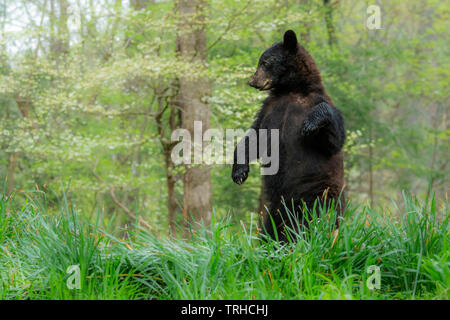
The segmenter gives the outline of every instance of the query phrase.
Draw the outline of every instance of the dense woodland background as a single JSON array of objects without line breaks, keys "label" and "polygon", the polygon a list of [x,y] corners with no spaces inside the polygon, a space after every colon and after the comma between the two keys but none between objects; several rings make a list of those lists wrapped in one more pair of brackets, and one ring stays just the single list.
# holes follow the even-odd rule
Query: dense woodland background
[{"label": "dense woodland background", "polygon": [[[449,57],[449,5],[444,1],[412,1],[226,0],[161,1],[143,0],[5,0],[0,2],[0,175],[5,182],[5,192],[20,197],[24,191],[37,190],[45,192],[49,209],[56,212],[63,185],[75,207],[92,220],[103,209],[105,219],[120,228],[140,218],[142,225],[165,234],[182,232],[175,225],[183,226],[187,211],[192,211],[195,219],[209,220],[212,210],[218,217],[230,213],[235,221],[250,219],[250,213],[260,210],[261,179],[256,164],[244,186],[233,185],[230,165],[217,165],[187,168],[172,164],[170,134],[174,129],[183,127],[191,130],[192,120],[201,120],[212,128],[248,128],[266,93],[251,89],[246,83],[255,69],[260,54],[274,42],[280,41],[285,30],[293,29],[319,65],[327,92],[345,116],[348,139],[345,147],[346,189],[349,199],[355,203],[367,202],[376,206],[384,206],[401,196],[402,189],[427,199],[433,190],[438,198],[445,198],[448,189]],[[368,5],[380,5],[382,29],[369,30],[366,25]]]}]

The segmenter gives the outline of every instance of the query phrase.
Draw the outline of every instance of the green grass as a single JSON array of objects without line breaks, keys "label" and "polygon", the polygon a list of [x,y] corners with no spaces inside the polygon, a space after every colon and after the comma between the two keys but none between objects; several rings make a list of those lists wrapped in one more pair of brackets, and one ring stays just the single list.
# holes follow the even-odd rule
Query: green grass
[{"label": "green grass", "polygon": [[[267,299],[449,299],[450,267],[448,240],[448,205],[447,201],[437,202],[432,198],[427,204],[405,194],[401,208],[393,204],[392,209],[381,212],[365,206],[349,206],[337,232],[333,232],[334,211],[321,213],[321,218],[312,220],[309,230],[303,232],[296,243],[281,245],[272,241],[262,242],[257,236],[256,225],[230,226],[229,219],[213,220],[211,231],[201,228],[188,240],[161,239],[139,228],[120,231],[121,236],[109,234],[100,213],[95,223],[87,223],[63,196],[58,214],[49,214],[45,202],[45,194],[29,194],[26,201],[0,196],[0,299]],[[66,283],[69,276],[66,271],[70,265],[79,265],[81,272],[81,289],[70,290]],[[372,265],[380,266],[381,275],[381,289],[369,290],[366,284],[369,274],[366,269]]]}]

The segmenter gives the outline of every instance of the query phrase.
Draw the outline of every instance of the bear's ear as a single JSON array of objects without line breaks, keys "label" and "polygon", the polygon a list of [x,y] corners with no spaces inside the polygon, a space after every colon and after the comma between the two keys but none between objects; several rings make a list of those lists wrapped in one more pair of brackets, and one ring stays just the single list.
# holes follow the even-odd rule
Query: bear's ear
[{"label": "bear's ear", "polygon": [[298,43],[296,35],[294,31],[290,30],[289,30],[285,32],[283,42],[283,46],[291,52],[296,52],[297,48],[297,43]]}]

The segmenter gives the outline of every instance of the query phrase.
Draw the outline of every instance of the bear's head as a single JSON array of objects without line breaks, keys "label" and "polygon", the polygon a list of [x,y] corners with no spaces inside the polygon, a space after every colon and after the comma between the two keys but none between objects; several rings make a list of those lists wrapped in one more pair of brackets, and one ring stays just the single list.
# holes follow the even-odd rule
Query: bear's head
[{"label": "bear's head", "polygon": [[274,44],[263,53],[260,58],[258,63],[257,70],[248,84],[256,89],[263,90],[277,89],[285,91],[285,90],[306,89],[312,83],[320,82],[320,77],[319,72],[312,58],[306,50],[298,43],[295,31],[289,30],[284,33],[283,42],[279,42]]}]

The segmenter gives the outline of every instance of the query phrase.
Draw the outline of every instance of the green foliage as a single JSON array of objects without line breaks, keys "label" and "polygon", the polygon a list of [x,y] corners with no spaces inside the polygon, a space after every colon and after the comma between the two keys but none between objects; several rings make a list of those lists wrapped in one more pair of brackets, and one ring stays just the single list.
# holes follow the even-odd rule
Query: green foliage
[{"label": "green foliage", "polygon": [[[96,224],[91,224],[84,220],[64,196],[60,204],[60,214],[49,217],[43,198],[30,195],[25,203],[18,198],[10,200],[3,198],[0,202],[0,216],[4,222],[0,227],[0,297],[4,299],[132,299],[136,298],[179,299],[449,299],[449,263],[448,249],[449,231],[448,203],[431,199],[427,204],[405,193],[403,210],[394,205],[393,209],[384,212],[365,206],[349,205],[338,230],[334,230],[335,211],[318,207],[320,218],[312,214],[309,230],[291,230],[299,234],[298,242],[281,245],[268,239],[262,242],[255,223],[232,225],[230,218],[218,219],[214,216],[211,229],[202,228],[191,234],[189,240],[163,238],[135,226],[121,232],[121,238],[106,231],[109,227],[100,225],[101,213]],[[66,285],[68,265],[81,265],[81,290],[69,290]],[[369,290],[366,283],[370,275],[366,269],[372,265],[380,266],[381,275],[381,289]]]},{"label": "green foliage", "polygon": [[[330,46],[323,1],[231,0],[209,0],[206,12],[207,64],[180,59],[176,51],[177,17],[173,1],[148,1],[148,7],[138,10],[125,2],[112,0],[90,1],[70,1],[65,33],[63,15],[52,12],[47,1],[4,1],[0,7],[0,180],[7,177],[0,195],[0,299],[133,299],[137,298],[186,299],[448,299],[450,283],[447,192],[448,188],[448,80],[450,75],[448,34],[450,6],[444,1],[383,1],[382,6],[382,29],[370,30],[364,25],[368,3],[360,1],[336,1],[332,9],[336,43]],[[168,228],[167,166],[163,154],[163,142],[171,137],[170,118],[166,113],[157,122],[160,109],[174,103],[179,77],[207,77],[211,84],[211,95],[203,98],[210,104],[212,128],[247,129],[266,94],[246,86],[263,50],[279,40],[286,29],[293,29],[318,64],[327,92],[345,116],[348,138],[344,149],[347,198],[358,204],[369,200],[377,206],[349,206],[338,233],[332,231],[334,211],[324,212],[294,244],[259,243],[256,224],[261,184],[258,164],[252,165],[248,181],[238,188],[230,178],[230,166],[213,166],[211,172],[215,214],[211,230],[201,229],[189,240],[165,238]],[[156,235],[133,225],[111,196],[112,187],[120,202],[155,228]],[[174,167],[177,223],[183,224],[182,167]],[[383,288],[371,292],[366,285],[368,265],[381,266]],[[82,290],[68,290],[66,267],[79,264],[82,275]],[[398,190],[409,190],[424,202]],[[57,45],[69,44],[66,51]]]},{"label": "green foliage", "polygon": [[[116,228],[129,222],[109,195],[112,185],[123,204],[161,230],[167,230],[167,179],[162,146],[155,115],[163,103],[170,103],[176,91],[174,84],[180,76],[195,78],[206,75],[211,83],[211,96],[205,97],[211,108],[211,128],[248,128],[265,95],[246,85],[263,50],[280,39],[285,29],[293,29],[317,62],[328,93],[344,114],[349,138],[345,147],[346,189],[351,199],[382,204],[401,197],[399,190],[406,189],[420,195],[429,195],[432,188],[439,198],[445,198],[448,182],[448,82],[449,76],[448,3],[440,1],[385,1],[382,5],[382,30],[368,30],[365,25],[367,3],[359,1],[340,2],[332,8],[337,44],[329,47],[322,1],[261,1],[214,0],[209,2],[206,16],[208,53],[206,65],[180,59],[176,53],[176,28],[179,18],[174,13],[172,1],[151,2],[146,9],[136,10],[116,1],[102,0],[90,6],[83,2],[68,0],[72,10],[68,22],[70,50],[62,55],[52,52],[49,13],[41,2],[7,1],[0,17],[1,32],[0,55],[0,177],[8,176],[11,190],[58,190],[61,182],[71,181],[69,192],[75,195],[79,210],[92,219],[103,206],[106,220],[116,216]],[[261,183],[256,166],[245,185],[239,188],[231,182],[229,165],[212,167],[213,201],[221,218],[231,211],[235,221],[249,221],[249,213],[257,211]],[[182,181],[176,182],[177,218],[182,219]],[[58,212],[57,199],[47,192],[50,212]],[[28,16],[27,12],[44,19],[39,22]],[[166,127],[162,139],[170,138],[170,131]],[[21,27],[13,28],[20,13]],[[166,114],[161,121],[166,124],[170,121]],[[94,167],[102,180],[94,177]]]},{"label": "green foliage", "polygon": [[[137,297],[136,287],[129,283],[130,276],[118,274],[121,269],[122,259],[116,257],[111,251],[112,244],[108,234],[97,224],[92,225],[81,219],[74,208],[70,207],[64,195],[60,207],[61,211],[56,217],[48,215],[44,200],[38,200],[39,195],[30,194],[28,200],[20,209],[16,210],[14,204],[8,205],[6,199],[1,202],[0,211],[0,216],[4,222],[0,229],[2,252],[2,267],[0,271],[0,297],[6,299],[45,299],[50,297],[62,299],[132,299]],[[71,291],[66,286],[68,275],[65,270],[72,265],[79,265],[81,272],[83,292]],[[5,217],[5,210],[13,211]]]}]

